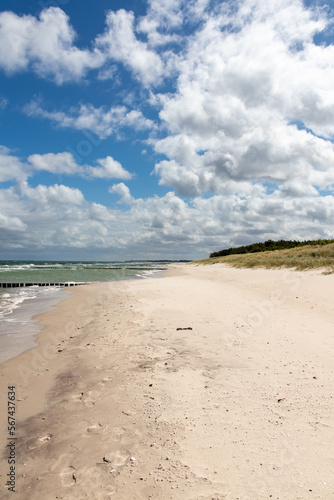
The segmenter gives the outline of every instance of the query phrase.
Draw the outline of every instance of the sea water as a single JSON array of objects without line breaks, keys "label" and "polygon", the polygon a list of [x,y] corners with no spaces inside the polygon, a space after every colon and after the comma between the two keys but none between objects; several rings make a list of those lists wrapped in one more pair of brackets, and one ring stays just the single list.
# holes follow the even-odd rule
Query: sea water
[{"label": "sea water", "polygon": [[[142,279],[159,275],[167,267],[161,262],[129,262],[125,263],[115,262],[83,262],[25,261],[0,261],[0,284],[57,283],[67,284],[82,283],[94,283],[130,279]],[[42,328],[32,317],[52,309],[59,302],[71,294],[70,289],[63,286],[36,286],[0,288],[0,364],[37,344],[35,338]]]}]

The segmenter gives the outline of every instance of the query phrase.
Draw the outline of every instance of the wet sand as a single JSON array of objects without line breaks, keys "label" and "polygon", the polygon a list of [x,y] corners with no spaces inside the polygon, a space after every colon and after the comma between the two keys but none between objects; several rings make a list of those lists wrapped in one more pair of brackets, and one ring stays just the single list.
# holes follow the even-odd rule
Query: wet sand
[{"label": "wet sand", "polygon": [[[91,285],[75,289],[72,296],[39,318],[46,327],[39,336],[39,345],[2,365],[0,372],[0,439],[4,449],[0,470],[0,498],[24,500],[57,499],[202,499],[256,500],[261,499],[334,499],[333,389],[334,319],[333,305],[334,275],[326,276],[318,272],[238,270],[219,265],[202,267],[175,264],[162,278]],[[15,495],[5,487],[8,473],[7,386],[15,386],[16,407],[15,440]]]},{"label": "wet sand", "polygon": [[[33,297],[26,298],[9,313],[0,316],[0,344],[1,348],[0,357],[0,365],[10,359],[19,355],[25,351],[32,348],[37,345],[36,341],[36,337],[43,328],[43,325],[39,324],[33,319],[36,315],[41,314],[50,310],[60,302],[72,294],[68,289],[55,289],[50,291],[44,290],[44,294],[38,293]],[[18,298],[14,296],[9,298],[13,303]]]}]

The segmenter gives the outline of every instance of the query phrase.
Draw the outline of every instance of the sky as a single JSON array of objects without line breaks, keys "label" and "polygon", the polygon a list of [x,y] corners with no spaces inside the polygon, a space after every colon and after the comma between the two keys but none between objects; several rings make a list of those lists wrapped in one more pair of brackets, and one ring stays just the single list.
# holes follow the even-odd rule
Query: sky
[{"label": "sky", "polygon": [[0,259],[71,260],[190,259],[206,257],[213,251],[270,239],[303,239],[334,238],[334,7],[332,1],[266,0],[2,0],[0,15]]}]

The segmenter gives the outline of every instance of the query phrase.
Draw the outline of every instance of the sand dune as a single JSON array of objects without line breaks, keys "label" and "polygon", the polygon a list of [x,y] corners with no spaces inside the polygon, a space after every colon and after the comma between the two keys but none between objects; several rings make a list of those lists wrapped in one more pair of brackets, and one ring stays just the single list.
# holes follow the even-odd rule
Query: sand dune
[{"label": "sand dune", "polygon": [[[40,320],[46,326],[39,338],[39,346],[2,365],[1,380],[0,436],[3,447],[0,498],[21,500],[82,499],[99,500],[163,499],[190,500],[327,499],[334,498],[334,466],[333,357],[334,353],[333,308],[334,277],[314,272],[239,270],[220,265],[206,266],[173,265],[163,278],[99,284],[79,288],[55,310],[42,315]],[[8,471],[7,386],[16,386],[16,494],[6,489]]]}]

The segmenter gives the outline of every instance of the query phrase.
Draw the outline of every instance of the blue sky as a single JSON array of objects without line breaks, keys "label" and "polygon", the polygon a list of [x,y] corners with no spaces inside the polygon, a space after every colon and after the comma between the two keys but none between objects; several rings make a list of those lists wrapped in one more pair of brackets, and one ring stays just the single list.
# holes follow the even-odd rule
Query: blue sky
[{"label": "blue sky", "polygon": [[212,250],[269,239],[333,238],[334,130],[334,13],[331,6],[322,1],[280,0],[238,0],[212,1],[208,0],[90,1],[61,0],[44,1],[2,0],[0,16],[0,254],[1,259],[41,259],[110,260],[206,257]]}]

